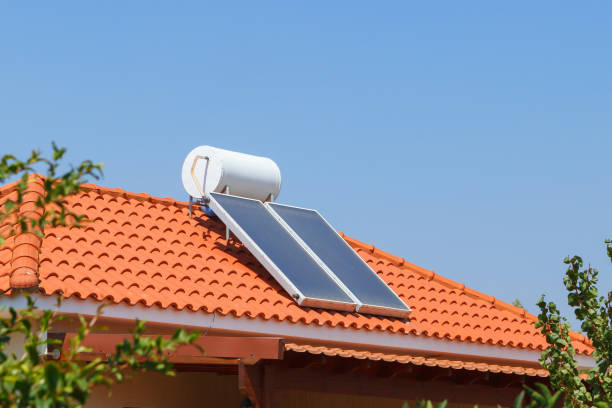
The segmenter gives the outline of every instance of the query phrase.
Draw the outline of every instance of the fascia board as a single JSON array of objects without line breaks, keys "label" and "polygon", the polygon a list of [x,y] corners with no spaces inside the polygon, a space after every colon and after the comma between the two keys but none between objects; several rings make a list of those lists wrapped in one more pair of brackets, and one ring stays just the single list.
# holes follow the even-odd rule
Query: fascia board
[{"label": "fascia board", "polygon": [[[190,326],[196,328],[221,330],[235,333],[281,337],[287,340],[342,343],[349,344],[353,347],[372,348],[390,348],[422,353],[435,353],[532,363],[539,361],[540,351],[514,348],[488,344],[459,342],[409,334],[359,330],[340,327],[318,326],[302,324],[226,315],[222,316],[201,311],[162,309],[158,307],[147,307],[143,305],[111,304],[103,309],[103,317],[133,320],[138,319],[153,323],[159,323],[176,326]],[[72,298],[64,299],[59,309],[56,308],[56,296],[33,295],[37,308],[55,310],[62,313],[73,314],[94,315],[101,302],[90,299],[83,300]],[[3,296],[2,305],[18,308],[25,308],[28,304],[23,296]],[[580,368],[595,367],[595,361],[591,356],[575,355]]]}]

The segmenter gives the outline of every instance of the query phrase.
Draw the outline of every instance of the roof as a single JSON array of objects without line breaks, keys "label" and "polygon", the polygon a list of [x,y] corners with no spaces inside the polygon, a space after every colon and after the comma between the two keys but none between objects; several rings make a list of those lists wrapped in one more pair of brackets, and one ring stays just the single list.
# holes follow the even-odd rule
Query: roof
[{"label": "roof", "polygon": [[[42,241],[31,234],[21,234],[9,240],[0,250],[0,291],[10,294],[12,289],[38,283],[39,290],[46,295],[61,294],[65,296],[166,309],[199,311],[248,319],[282,321],[297,325],[340,327],[363,331],[401,333],[471,343],[488,344],[528,350],[542,350],[546,345],[545,339],[534,327],[535,316],[491,296],[486,295],[353,238],[340,234],[413,311],[408,320],[346,312],[299,307],[239,241],[225,241],[225,227],[221,221],[198,210],[190,217],[187,203],[168,198],[159,198],[144,194],[86,184],[81,192],[68,198],[67,204],[72,211],[86,215],[90,221],[81,229],[64,227],[48,228]],[[592,349],[584,335],[572,333],[576,350],[581,354],[591,354]],[[13,185],[0,188],[0,203],[14,191]]]},{"label": "roof", "polygon": [[522,365],[498,364],[482,361],[468,361],[464,358],[457,358],[449,359],[408,354],[387,353],[365,350],[360,350],[305,344],[290,343],[285,344],[285,350],[301,353],[308,353],[316,355],[335,356],[366,360],[392,362],[422,366],[437,367],[475,371],[522,375],[544,377],[548,377],[548,371],[536,365],[537,363],[532,367],[526,367]]}]

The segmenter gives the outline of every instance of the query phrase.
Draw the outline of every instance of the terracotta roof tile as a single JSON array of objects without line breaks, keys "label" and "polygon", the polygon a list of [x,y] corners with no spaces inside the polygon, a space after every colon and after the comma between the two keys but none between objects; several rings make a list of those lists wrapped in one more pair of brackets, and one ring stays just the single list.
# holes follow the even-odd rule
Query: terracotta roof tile
[{"label": "terracotta roof tile", "polygon": [[286,343],[284,348],[288,351],[303,353],[308,353],[316,355],[322,354],[328,356],[337,356],[346,358],[365,359],[376,361],[395,362],[405,364],[411,364],[421,366],[437,367],[468,370],[474,370],[485,372],[512,374],[544,377],[548,377],[548,371],[538,366],[509,365],[503,364],[496,364],[480,361],[467,361],[464,359],[445,359],[414,355],[377,352],[362,350],[348,349],[335,347],[319,346],[304,344]]},{"label": "terracotta roof tile", "polygon": [[[90,221],[81,229],[61,227],[47,229],[38,254],[39,288],[46,294],[62,293],[68,296],[167,308],[198,310],[253,319],[285,321],[298,324],[334,327],[338,326],[357,330],[399,332],[451,340],[540,350],[547,345],[532,323],[537,319],[523,310],[486,295],[362,242],[341,234],[356,251],[411,308],[412,312],[408,321],[386,317],[299,307],[249,252],[238,242],[232,239],[226,244],[225,227],[218,219],[209,217],[197,209],[190,219],[187,203],[88,184],[83,191],[68,199],[68,205],[76,212],[86,214]],[[11,285],[8,280],[19,246],[36,244],[23,237],[23,242],[9,241],[0,251],[0,290],[7,291]],[[590,354],[591,348],[582,336],[575,335],[575,345],[579,353]],[[8,186],[0,190],[0,199],[11,191]]]},{"label": "terracotta roof tile", "polygon": [[[9,251],[4,251],[4,261],[0,260],[0,276],[4,277],[0,282],[0,288],[3,292],[8,291],[12,288],[29,288],[38,284],[38,278],[39,254],[41,242],[41,238],[32,232],[23,232],[15,227],[16,216],[37,219],[42,215],[42,209],[35,204],[44,195],[44,188],[42,180],[37,174],[29,177],[27,187],[23,193],[20,205],[16,210],[17,214],[4,221],[0,227],[2,236],[6,238],[10,237],[4,248],[10,248],[10,259],[7,263]],[[4,206],[8,200],[17,201],[16,183],[3,187],[0,191],[0,205]]]}]

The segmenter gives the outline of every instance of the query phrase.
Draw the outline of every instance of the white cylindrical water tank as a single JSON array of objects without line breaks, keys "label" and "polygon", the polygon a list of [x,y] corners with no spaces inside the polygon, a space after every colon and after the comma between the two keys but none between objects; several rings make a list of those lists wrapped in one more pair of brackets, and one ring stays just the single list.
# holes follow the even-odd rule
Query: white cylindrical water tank
[{"label": "white cylindrical water tank", "polygon": [[280,192],[281,186],[281,175],[280,170],[274,161],[268,158],[230,151],[209,146],[199,146],[192,150],[185,159],[182,170],[182,179],[183,185],[188,194],[195,198],[202,198],[204,194],[212,192],[230,192],[228,194],[266,201],[271,197],[275,200]]}]

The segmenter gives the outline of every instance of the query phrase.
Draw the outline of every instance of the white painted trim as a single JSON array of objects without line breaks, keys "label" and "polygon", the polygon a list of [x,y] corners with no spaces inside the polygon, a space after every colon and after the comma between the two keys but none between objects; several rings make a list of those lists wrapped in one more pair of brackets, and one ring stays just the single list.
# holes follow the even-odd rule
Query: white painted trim
[{"label": "white painted trim", "polygon": [[[531,363],[539,361],[540,352],[496,345],[461,342],[407,334],[349,329],[340,327],[316,326],[282,321],[242,318],[231,316],[218,316],[200,311],[196,312],[187,310],[163,309],[156,307],[148,307],[138,304],[133,306],[122,303],[107,306],[103,311],[104,317],[127,319],[138,319],[177,326],[188,326],[230,331],[231,332],[283,337],[287,340],[325,341],[329,342],[348,343],[355,347],[370,347],[377,348],[386,347],[411,351],[469,356]],[[59,312],[77,314],[94,315],[100,303],[91,299],[83,300],[69,298],[63,300]],[[1,296],[1,305],[23,308],[28,304],[23,296]],[[56,297],[34,295],[38,308],[56,310]],[[595,367],[595,362],[591,356],[579,355],[575,357],[581,368]]]}]

